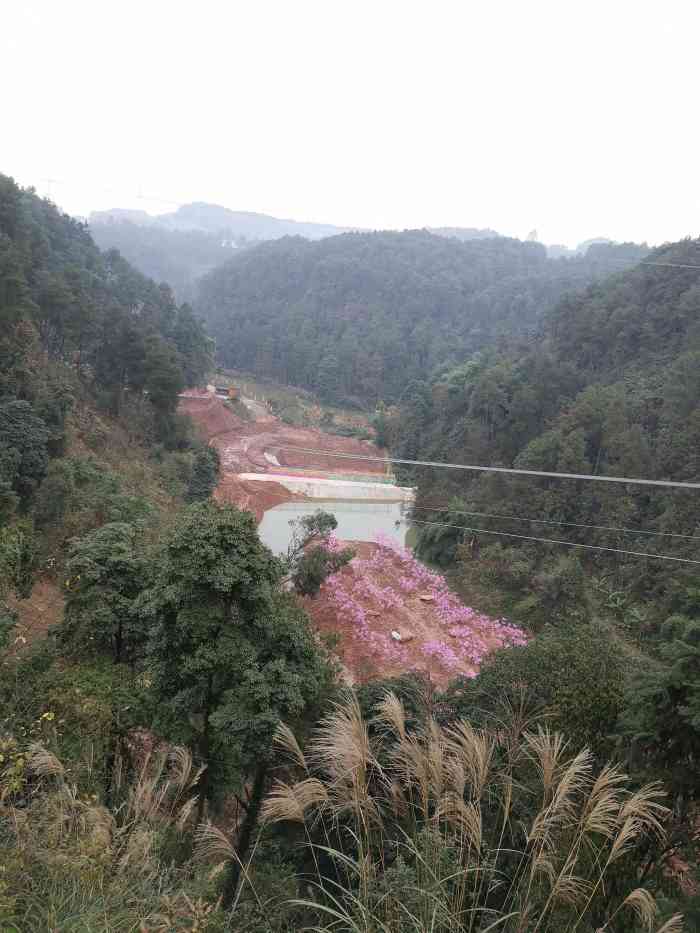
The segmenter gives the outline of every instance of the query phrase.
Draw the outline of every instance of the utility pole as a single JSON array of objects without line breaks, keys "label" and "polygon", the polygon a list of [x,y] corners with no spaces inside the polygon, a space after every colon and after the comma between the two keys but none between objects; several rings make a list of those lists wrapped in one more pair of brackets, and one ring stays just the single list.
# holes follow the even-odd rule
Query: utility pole
[{"label": "utility pole", "polygon": [[41,179],[47,184],[45,197],[49,200],[52,200],[52,185],[57,182],[57,180],[49,177],[50,178]]}]

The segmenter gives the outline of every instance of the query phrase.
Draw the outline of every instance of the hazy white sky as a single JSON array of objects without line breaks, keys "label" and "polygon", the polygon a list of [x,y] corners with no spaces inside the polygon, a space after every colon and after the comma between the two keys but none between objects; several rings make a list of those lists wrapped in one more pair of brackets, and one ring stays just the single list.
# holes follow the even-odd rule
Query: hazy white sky
[{"label": "hazy white sky", "polygon": [[202,200],[283,217],[371,227],[488,226],[522,238],[535,227],[543,241],[573,243],[595,235],[658,242],[700,233],[700,178],[697,68],[700,3],[694,0],[340,0],[2,0],[0,19],[0,170],[45,194],[51,177],[51,195],[66,211],[82,214],[109,206],[140,207],[155,213],[172,209],[167,202]]}]

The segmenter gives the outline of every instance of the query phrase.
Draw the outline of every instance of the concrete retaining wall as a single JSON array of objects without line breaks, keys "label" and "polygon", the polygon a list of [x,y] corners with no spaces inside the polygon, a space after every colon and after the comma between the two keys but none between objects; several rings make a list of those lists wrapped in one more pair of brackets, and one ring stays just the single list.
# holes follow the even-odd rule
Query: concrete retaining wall
[{"label": "concrete retaining wall", "polygon": [[352,482],[352,481],[258,473],[239,473],[239,479],[247,481],[276,482],[292,492],[302,494],[310,498],[327,499],[332,498],[395,501],[411,501],[414,497],[414,489],[385,483]]}]

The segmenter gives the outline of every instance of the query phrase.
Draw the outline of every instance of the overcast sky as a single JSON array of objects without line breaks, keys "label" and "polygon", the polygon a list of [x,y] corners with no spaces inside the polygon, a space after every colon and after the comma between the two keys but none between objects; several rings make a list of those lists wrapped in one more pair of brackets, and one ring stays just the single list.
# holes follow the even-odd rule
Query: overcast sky
[{"label": "overcast sky", "polygon": [[700,2],[690,0],[360,0],[3,0],[0,30],[0,171],[52,198],[67,211],[83,215],[112,206],[139,207],[156,213],[174,209],[175,203],[199,200],[285,217],[367,227],[486,226],[523,238],[535,227],[544,242],[573,244],[597,235],[655,243],[700,233],[700,174],[698,112]]}]

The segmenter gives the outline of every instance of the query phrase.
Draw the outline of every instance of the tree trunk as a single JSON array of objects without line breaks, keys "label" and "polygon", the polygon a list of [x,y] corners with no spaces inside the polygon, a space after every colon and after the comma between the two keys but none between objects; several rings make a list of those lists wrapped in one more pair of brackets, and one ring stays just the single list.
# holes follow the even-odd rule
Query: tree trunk
[{"label": "tree trunk", "polygon": [[115,635],[114,645],[115,655],[114,660],[116,664],[120,664],[122,660],[123,642],[123,627],[121,623],[118,623]]},{"label": "tree trunk", "polygon": [[122,768],[126,766],[126,761],[128,750],[121,727],[114,716],[112,716],[105,755],[104,764],[104,802],[107,809],[112,809],[118,804],[115,785],[117,760],[121,757],[122,761]]},{"label": "tree trunk", "polygon": [[268,770],[268,762],[261,762],[255,773],[251,795],[239,836],[237,848],[237,858],[230,862],[224,882],[222,896],[222,906],[227,910],[232,907],[238,890],[242,872],[242,865],[248,856],[264,794]]},{"label": "tree trunk", "polygon": [[209,790],[210,725],[209,720],[212,689],[212,676],[209,674],[204,706],[204,717],[203,730],[199,745],[199,753],[205,769],[199,778],[198,789],[198,799],[196,824],[198,825],[203,821]]}]

